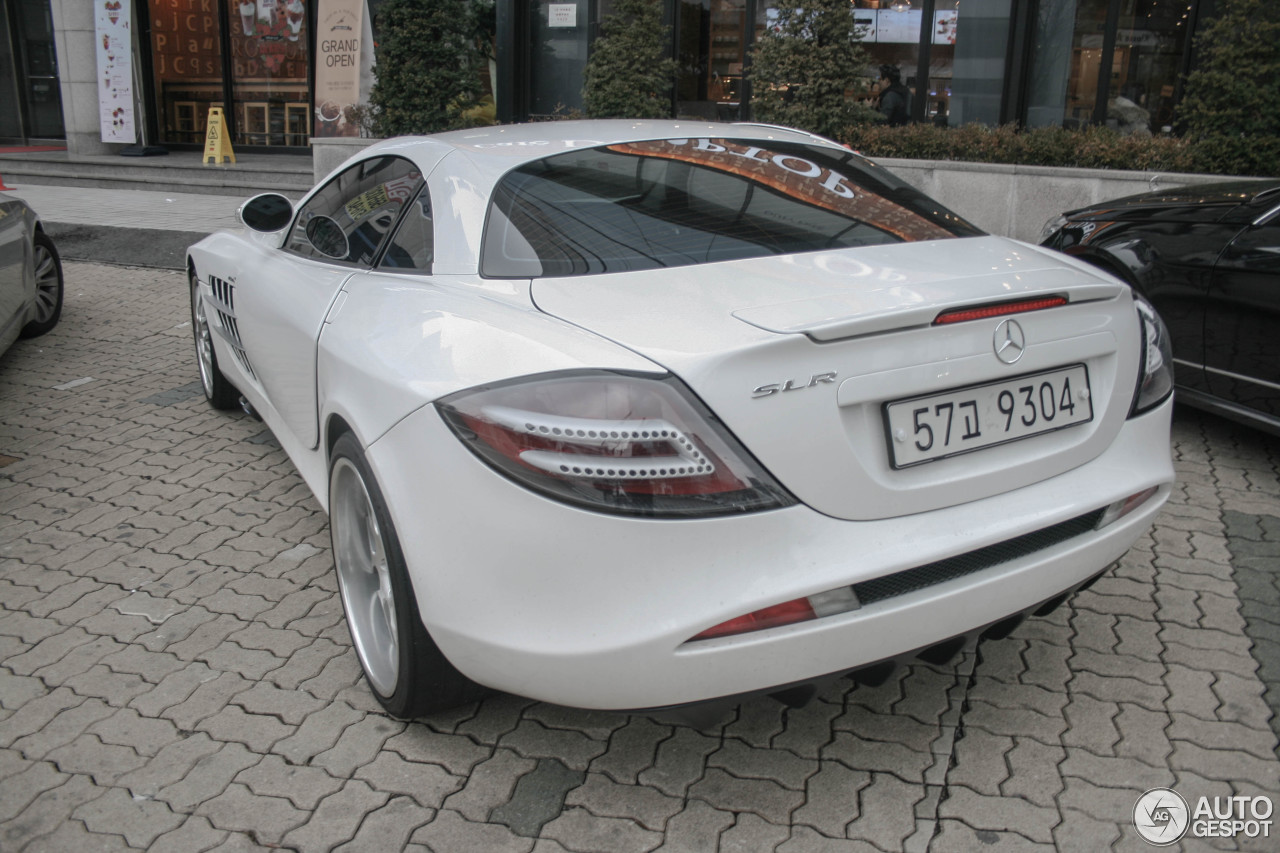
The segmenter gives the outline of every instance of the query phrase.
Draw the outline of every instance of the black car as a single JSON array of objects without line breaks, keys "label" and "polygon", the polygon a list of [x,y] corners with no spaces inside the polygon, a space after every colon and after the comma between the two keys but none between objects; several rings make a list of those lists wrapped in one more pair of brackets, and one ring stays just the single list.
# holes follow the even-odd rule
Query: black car
[{"label": "black car", "polygon": [[1280,179],[1207,184],[1141,194],[1070,211],[1046,226],[1043,244],[1098,266],[1125,280],[1152,303],[1170,328],[1175,364],[1175,378],[1178,400],[1280,435]]}]

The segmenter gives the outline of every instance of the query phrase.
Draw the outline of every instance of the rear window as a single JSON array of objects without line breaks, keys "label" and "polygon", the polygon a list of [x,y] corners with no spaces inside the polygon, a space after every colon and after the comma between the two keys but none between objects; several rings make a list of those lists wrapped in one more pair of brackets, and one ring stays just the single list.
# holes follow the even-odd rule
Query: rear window
[{"label": "rear window", "polygon": [[481,260],[481,275],[494,278],[562,277],[681,266],[781,254],[977,235],[982,232],[883,170],[867,166],[856,156],[822,147],[791,143],[716,139],[681,139],[611,145],[554,155],[525,165],[505,175],[495,190],[489,210]]}]

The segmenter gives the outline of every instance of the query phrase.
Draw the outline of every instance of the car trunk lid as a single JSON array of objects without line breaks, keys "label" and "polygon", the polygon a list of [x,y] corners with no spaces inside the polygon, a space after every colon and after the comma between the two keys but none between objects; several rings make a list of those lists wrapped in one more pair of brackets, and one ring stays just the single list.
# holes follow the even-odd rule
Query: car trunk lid
[{"label": "car trunk lid", "polygon": [[[682,378],[791,492],[818,511],[841,518],[866,519],[921,512],[1016,488],[1083,464],[1105,449],[1127,414],[1136,377],[1137,323],[1127,288],[1102,274],[1065,264],[1045,251],[1001,238],[981,237],[782,256],[660,270],[534,281],[532,292],[539,309],[605,336],[657,362]],[[887,425],[889,403],[1044,374],[1070,365],[1084,365],[1090,419],[1072,426],[930,461],[892,445],[914,443],[919,436],[895,437]],[[1010,317],[1016,321],[1025,352],[1011,365],[995,355],[997,327]],[[998,309],[994,316],[934,326],[939,314],[973,307]],[[1066,300],[1058,307],[1025,312],[1017,305],[1049,296]],[[1072,394],[1085,393],[1077,368]]]}]

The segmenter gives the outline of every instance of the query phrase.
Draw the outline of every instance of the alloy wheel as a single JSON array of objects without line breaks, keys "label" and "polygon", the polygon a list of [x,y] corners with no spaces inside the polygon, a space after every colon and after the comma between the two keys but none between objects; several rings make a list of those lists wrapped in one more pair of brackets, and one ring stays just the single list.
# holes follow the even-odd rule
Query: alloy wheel
[{"label": "alloy wheel", "polygon": [[57,260],[47,246],[37,243],[34,248],[34,265],[36,284],[36,313],[33,322],[40,324],[46,323],[54,316],[59,304],[62,287],[62,280]]},{"label": "alloy wheel", "polygon": [[356,650],[372,687],[381,696],[390,696],[395,690],[400,670],[400,653],[397,614],[385,542],[370,496],[358,469],[349,459],[339,458],[334,462],[330,491],[330,515],[334,544],[334,557],[343,601]]}]

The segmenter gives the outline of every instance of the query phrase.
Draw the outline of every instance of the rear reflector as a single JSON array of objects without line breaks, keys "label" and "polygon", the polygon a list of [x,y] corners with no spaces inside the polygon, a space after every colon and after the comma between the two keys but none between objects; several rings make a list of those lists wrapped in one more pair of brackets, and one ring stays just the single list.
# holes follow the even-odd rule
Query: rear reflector
[{"label": "rear reflector", "polygon": [[721,623],[694,636],[692,640],[706,639],[750,632],[809,620],[860,608],[860,602],[851,587],[841,587],[836,589],[772,606]]},{"label": "rear reflector", "polygon": [[1158,487],[1152,487],[1132,495],[1107,507],[1097,524],[1095,529],[1101,529],[1121,519],[1135,510],[1156,494]]},{"label": "rear reflector", "polygon": [[990,318],[1053,308],[1068,304],[1068,300],[1064,297],[1057,296],[950,311],[936,316],[933,325],[941,325]]}]

